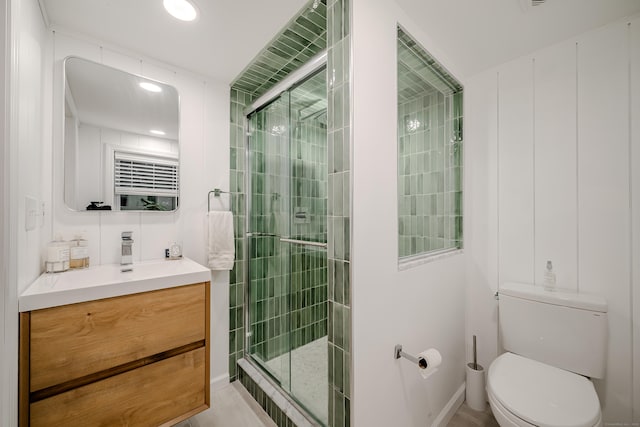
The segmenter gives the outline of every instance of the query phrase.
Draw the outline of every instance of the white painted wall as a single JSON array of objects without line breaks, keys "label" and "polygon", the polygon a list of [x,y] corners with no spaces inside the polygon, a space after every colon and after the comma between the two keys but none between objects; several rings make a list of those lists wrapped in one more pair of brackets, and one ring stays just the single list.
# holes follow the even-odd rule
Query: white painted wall
[{"label": "white painted wall", "polygon": [[639,84],[640,18],[617,22],[502,65],[468,79],[465,96],[466,138],[466,188],[467,296],[467,335],[479,335],[479,360],[486,368],[501,350],[497,333],[497,304],[492,295],[504,281],[516,280],[541,286],[546,260],[553,260],[559,287],[603,295],[609,302],[609,346],[606,379],[595,381],[606,423],[638,421],[640,416],[639,345],[640,272],[637,267],[640,247],[639,178],[640,159],[638,91]]},{"label": "white painted wall", "polygon": [[[86,230],[89,240],[92,264],[117,262],[121,230],[134,230],[135,261],[162,257],[169,241],[182,241],[185,255],[201,263],[206,264],[205,219],[207,190],[215,187],[227,188],[229,178],[228,129],[229,87],[224,85],[138,57],[100,47],[99,43],[89,42],[80,38],[47,31],[36,0],[11,2],[11,66],[10,109],[10,142],[5,161],[14,167],[3,169],[10,188],[8,208],[10,235],[2,242],[8,242],[7,275],[3,292],[4,330],[3,347],[3,392],[2,399],[3,415],[2,425],[16,424],[17,392],[17,297],[42,271],[42,249],[58,231],[68,238],[79,231]],[[181,96],[181,142],[182,170],[181,207],[177,212],[168,214],[136,213],[74,213],[65,208],[62,200],[63,160],[62,123],[63,112],[62,89],[62,59],[71,53],[131,72],[167,82],[176,86]],[[228,273],[214,273],[212,277],[212,377],[224,382],[228,377]],[[24,196],[30,196],[44,202],[44,216],[40,226],[34,231],[25,232]]]},{"label": "white painted wall", "polygon": [[2,84],[7,85],[3,109],[7,108],[7,121],[2,127],[4,133],[3,138],[8,138],[3,146],[3,245],[2,286],[4,323],[3,327],[2,404],[3,409],[0,420],[3,426],[17,425],[17,367],[18,330],[17,297],[19,289],[23,288],[40,274],[40,244],[42,237],[49,229],[40,220],[35,230],[25,232],[25,196],[40,200],[44,199],[42,184],[46,172],[50,169],[45,160],[43,142],[48,134],[47,122],[44,112],[50,98],[43,89],[49,80],[44,72],[47,66],[46,52],[49,47],[49,41],[37,1],[10,1],[2,3],[2,28],[7,38],[1,49],[4,63]]},{"label": "white painted wall", "polygon": [[0,98],[1,100],[0,107],[0,164],[2,168],[0,175],[0,302],[0,341],[1,345],[0,354],[0,424],[9,425],[12,411],[10,407],[11,395],[15,396],[16,392],[13,388],[16,382],[11,380],[9,374],[12,370],[8,363],[10,350],[9,337],[5,332],[5,305],[11,304],[8,299],[9,287],[9,269],[10,265],[8,261],[9,249],[9,221],[8,199],[9,195],[8,186],[9,164],[8,160],[9,140],[9,134],[7,126],[8,104],[7,99],[7,69],[10,63],[6,55],[7,51],[6,44],[9,39],[10,26],[7,19],[7,0],[1,0],[0,5]]},{"label": "white painted wall", "polygon": [[[451,62],[392,0],[353,0],[352,30],[353,44],[353,165],[352,269],[353,303],[352,319],[353,335],[353,385],[352,424],[360,426],[426,426],[435,423],[447,404],[461,388],[465,377],[464,322],[465,254],[459,254],[402,271],[398,270],[397,153],[397,65],[396,61],[397,23],[401,25],[452,72],[456,72]],[[417,353],[429,347],[436,347],[443,355],[443,363],[439,371],[425,382],[416,367],[405,360],[394,360],[392,355],[395,344],[402,344],[406,352]]]},{"label": "white painted wall", "polygon": [[631,298],[633,357],[633,415],[632,419],[636,422],[640,420],[640,168],[636,167],[640,164],[640,19],[635,18],[632,22],[631,29],[631,43],[630,47],[631,57],[630,67],[631,83],[630,97],[631,101],[631,170],[631,191],[632,244],[631,269],[632,275]]},{"label": "white painted wall", "polygon": [[[184,255],[206,266],[206,228],[207,192],[215,187],[225,189],[229,186],[229,87],[176,68],[114,48],[104,47],[101,43],[57,29],[52,37],[54,41],[53,106],[53,135],[52,150],[53,178],[50,190],[53,207],[52,233],[62,233],[65,238],[71,238],[77,232],[85,231],[89,242],[91,264],[119,263],[121,231],[133,231],[134,245],[134,261],[164,258],[164,250],[173,240],[182,243]],[[180,142],[181,170],[180,207],[176,212],[169,213],[91,212],[72,212],[63,204],[63,136],[62,131],[63,101],[62,62],[68,55],[75,55],[125,71],[167,83],[176,87],[180,96]],[[228,377],[228,289],[229,279],[227,271],[212,273],[212,313],[211,317],[212,355],[211,377],[224,382]],[[229,200],[225,199],[223,208],[229,208]]]},{"label": "white painted wall", "polygon": [[46,110],[51,98],[44,88],[50,82],[46,70],[50,64],[47,54],[49,47],[49,39],[37,1],[24,1],[14,5],[19,16],[16,28],[17,56],[15,64],[16,72],[12,74],[12,89],[11,98],[17,108],[17,116],[12,118],[12,124],[16,126],[16,139],[12,138],[12,145],[17,151],[18,180],[16,188],[18,192],[18,213],[17,222],[11,222],[17,228],[18,238],[17,244],[18,266],[18,291],[24,288],[40,274],[40,259],[41,241],[48,230],[41,221],[39,227],[32,231],[25,231],[25,196],[29,196],[41,201],[46,197],[43,185],[47,173],[51,168],[45,153],[46,139],[50,139],[50,128],[47,127]]}]

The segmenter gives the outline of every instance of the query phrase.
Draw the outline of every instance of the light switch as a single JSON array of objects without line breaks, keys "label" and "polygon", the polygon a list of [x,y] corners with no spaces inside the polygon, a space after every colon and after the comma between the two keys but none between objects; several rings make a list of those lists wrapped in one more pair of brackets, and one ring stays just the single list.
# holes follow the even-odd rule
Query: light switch
[{"label": "light switch", "polygon": [[27,196],[25,198],[25,230],[30,231],[36,229],[38,223],[39,213],[39,202],[34,198]]}]

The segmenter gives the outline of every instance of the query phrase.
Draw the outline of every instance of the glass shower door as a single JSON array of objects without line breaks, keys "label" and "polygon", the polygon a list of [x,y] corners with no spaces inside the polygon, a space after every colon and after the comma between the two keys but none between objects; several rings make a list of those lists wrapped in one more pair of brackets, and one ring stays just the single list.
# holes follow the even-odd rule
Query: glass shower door
[{"label": "glass shower door", "polygon": [[327,424],[328,400],[327,313],[327,258],[326,254],[327,186],[326,71],[322,70],[284,93],[266,106],[249,115],[249,224],[248,228],[249,268],[249,355],[292,397],[322,423]]},{"label": "glass shower door", "polygon": [[287,244],[291,282],[290,384],[292,396],[320,421],[327,425],[328,417],[327,270],[327,177],[328,173],[326,72],[323,70],[292,89],[290,93],[290,162],[291,166],[290,189],[290,222],[291,240]]},{"label": "glass shower door", "polygon": [[248,238],[249,260],[249,353],[285,390],[290,388],[289,300],[288,259],[280,244],[280,237],[288,235],[288,208],[289,192],[288,183],[289,169],[288,158],[289,96],[285,93],[268,105],[249,116],[249,177],[250,181]]}]

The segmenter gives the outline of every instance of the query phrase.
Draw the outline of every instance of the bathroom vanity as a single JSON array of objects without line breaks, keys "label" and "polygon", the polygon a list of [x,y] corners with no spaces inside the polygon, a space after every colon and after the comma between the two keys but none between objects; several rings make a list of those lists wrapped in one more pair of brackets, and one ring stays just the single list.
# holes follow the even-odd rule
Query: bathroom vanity
[{"label": "bathroom vanity", "polygon": [[120,265],[104,265],[77,271],[43,275],[20,296],[20,426],[125,425],[173,425],[208,408],[210,403],[209,374],[210,271],[191,260],[184,259],[176,261],[159,261],[136,263],[131,272],[120,272]]}]

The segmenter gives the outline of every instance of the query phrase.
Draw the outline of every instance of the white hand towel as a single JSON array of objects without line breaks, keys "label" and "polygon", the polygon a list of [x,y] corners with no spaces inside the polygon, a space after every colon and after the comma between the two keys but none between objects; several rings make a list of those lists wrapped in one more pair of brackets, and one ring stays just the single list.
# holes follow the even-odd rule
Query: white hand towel
[{"label": "white hand towel", "polygon": [[209,237],[208,242],[208,266],[213,270],[230,270],[234,267],[235,250],[232,212],[226,211],[212,211],[208,213],[208,233]]}]

